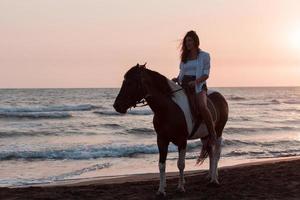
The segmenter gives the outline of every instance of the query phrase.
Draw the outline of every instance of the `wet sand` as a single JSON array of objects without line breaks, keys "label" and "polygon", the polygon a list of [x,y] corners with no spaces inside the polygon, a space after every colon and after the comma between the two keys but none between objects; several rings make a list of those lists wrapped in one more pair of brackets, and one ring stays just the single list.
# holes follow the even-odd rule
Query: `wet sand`
[{"label": "wet sand", "polygon": [[[207,171],[186,171],[186,193],[182,194],[176,192],[178,177],[178,173],[167,173],[167,188],[166,190],[168,199],[260,199],[300,199],[300,157],[275,159],[252,163],[248,163],[227,167],[223,167],[219,169],[219,180],[221,184],[217,187],[207,185],[208,181],[206,179]],[[159,180],[159,175],[156,173],[139,174],[124,176],[88,179],[84,180],[77,180],[63,181],[52,184],[42,185],[38,185],[20,188],[0,188],[0,200],[12,200],[17,199],[24,200],[28,199],[33,200],[37,199],[50,200],[59,199],[63,200],[74,199],[92,200],[105,199],[156,199],[155,193],[158,188]]]}]

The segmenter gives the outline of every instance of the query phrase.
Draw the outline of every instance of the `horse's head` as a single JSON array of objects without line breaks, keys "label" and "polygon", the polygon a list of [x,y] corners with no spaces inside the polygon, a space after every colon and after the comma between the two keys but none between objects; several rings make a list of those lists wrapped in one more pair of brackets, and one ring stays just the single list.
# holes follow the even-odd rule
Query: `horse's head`
[{"label": "horse's head", "polygon": [[122,113],[126,113],[129,108],[134,106],[141,100],[145,97],[146,93],[144,88],[143,87],[142,78],[142,74],[145,69],[146,71],[146,69],[145,65],[147,64],[141,65],[137,64],[137,65],[128,70],[124,76],[124,79],[119,93],[115,100],[113,106],[117,112]]}]

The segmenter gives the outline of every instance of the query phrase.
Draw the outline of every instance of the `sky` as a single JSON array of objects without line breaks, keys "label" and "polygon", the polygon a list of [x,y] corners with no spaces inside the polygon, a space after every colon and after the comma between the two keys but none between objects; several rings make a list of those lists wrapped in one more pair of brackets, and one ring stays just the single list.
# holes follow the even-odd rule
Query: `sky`
[{"label": "sky", "polygon": [[34,0],[0,0],[0,88],[53,88],[120,87],[125,72],[138,63],[143,64],[147,61],[147,67],[160,73],[171,79],[179,74],[180,43],[186,32],[190,30],[195,30],[199,36],[201,49],[210,53],[211,59],[211,66],[210,75],[207,81],[208,87],[280,86],[300,86],[300,0],[200,0],[153,0],[149,1],[137,0]]}]

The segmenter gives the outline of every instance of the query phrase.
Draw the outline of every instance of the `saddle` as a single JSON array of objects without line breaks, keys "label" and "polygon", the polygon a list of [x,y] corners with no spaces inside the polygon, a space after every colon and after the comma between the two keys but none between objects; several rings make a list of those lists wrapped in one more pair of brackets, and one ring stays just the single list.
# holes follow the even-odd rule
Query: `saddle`
[{"label": "saddle", "polygon": [[196,94],[194,88],[191,87],[187,85],[183,84],[182,86],[188,98],[188,100],[191,112],[193,117],[193,122],[195,119],[199,119],[201,118],[202,120],[202,117],[199,111],[199,107],[197,101],[196,101],[197,99]]},{"label": "saddle", "polygon": [[[194,88],[187,85],[188,84],[184,84],[180,86],[182,86],[187,96],[191,112],[192,116],[193,124],[194,124],[192,132],[190,136],[190,138],[194,135],[196,131],[202,122],[204,121],[200,111],[198,101],[197,103],[197,98],[196,93]],[[212,116],[213,121],[216,122],[217,118],[217,112],[213,103],[208,94],[207,97],[207,105],[210,112]]]}]

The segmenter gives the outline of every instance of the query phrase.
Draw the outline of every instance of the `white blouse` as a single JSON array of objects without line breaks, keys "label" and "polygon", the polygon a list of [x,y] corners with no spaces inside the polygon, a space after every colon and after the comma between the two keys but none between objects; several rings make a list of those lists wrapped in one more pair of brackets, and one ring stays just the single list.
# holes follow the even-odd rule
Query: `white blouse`
[{"label": "white blouse", "polygon": [[[197,58],[193,60],[189,60],[185,63],[181,62],[180,65],[180,71],[178,77],[177,77],[180,84],[182,83],[183,76],[186,75],[191,75],[196,76],[196,79],[204,75],[209,75],[210,69],[210,57],[209,53],[206,52],[201,50],[198,54]],[[203,84],[206,84],[206,81],[204,81],[195,85],[195,87],[196,93],[199,93],[202,89]]]}]

